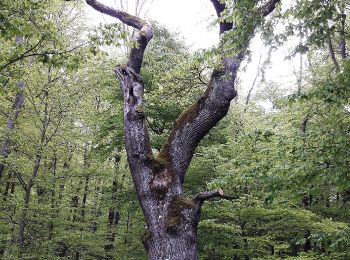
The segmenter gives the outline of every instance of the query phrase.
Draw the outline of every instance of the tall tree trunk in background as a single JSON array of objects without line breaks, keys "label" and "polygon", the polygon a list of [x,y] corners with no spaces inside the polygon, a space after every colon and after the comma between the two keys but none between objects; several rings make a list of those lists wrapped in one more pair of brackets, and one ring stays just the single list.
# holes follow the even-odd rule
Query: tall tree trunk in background
[{"label": "tall tree trunk in background", "polygon": [[43,96],[41,101],[41,105],[43,105],[43,115],[40,120],[42,123],[40,130],[40,135],[39,142],[37,147],[34,161],[34,165],[32,173],[26,184],[21,175],[17,174],[18,178],[22,185],[25,191],[24,198],[24,203],[21,214],[19,222],[19,226],[18,243],[19,247],[20,255],[24,252],[25,233],[25,229],[27,222],[27,218],[30,201],[30,197],[33,185],[36,178],[39,172],[40,165],[42,158],[43,154],[43,150],[46,139],[47,128],[48,128],[50,122],[50,118],[48,114],[48,106],[49,106],[47,98],[49,93],[48,88],[52,82],[51,77],[51,67],[49,67],[48,72],[48,83],[43,92]]},{"label": "tall tree trunk in background", "polygon": [[85,221],[86,209],[86,205],[89,188],[89,181],[90,179],[88,171],[89,165],[90,165],[88,159],[88,150],[89,148],[87,143],[86,142],[84,149],[84,165],[83,163],[84,172],[88,174],[85,177],[84,188],[82,201],[81,212],[81,221],[82,223]]},{"label": "tall tree trunk in background", "polygon": [[[20,81],[16,84],[19,88],[19,90],[16,94],[16,95],[12,108],[14,109],[10,113],[7,119],[7,132],[1,148],[0,149],[0,157],[3,161],[7,158],[10,153],[10,148],[12,141],[11,136],[11,132],[13,131],[15,123],[18,117],[20,111],[23,106],[24,102],[24,98],[23,94],[25,87],[25,83],[24,81]],[[4,169],[5,171],[5,163],[0,161],[0,182],[3,175]],[[16,36],[15,40],[16,44],[22,44],[24,39],[20,36]]]},{"label": "tall tree trunk in background", "polygon": [[[104,5],[94,0],[85,1],[96,10],[116,18],[139,31],[136,37],[138,46],[131,49],[127,66],[118,66],[115,71],[120,83],[121,89],[124,95],[124,121],[125,143],[129,166],[140,204],[143,211],[149,232],[146,243],[149,259],[198,259],[197,236],[197,228],[203,202],[208,199],[215,197],[225,197],[222,190],[200,193],[191,198],[185,197],[183,193],[183,184],[186,172],[196,148],[205,135],[227,114],[231,100],[236,96],[235,83],[236,75],[244,56],[251,37],[247,37],[246,42],[238,54],[233,57],[222,57],[222,68],[214,70],[208,87],[203,96],[177,119],[172,130],[169,138],[158,155],[153,155],[145,122],[143,94],[144,90],[144,84],[140,74],[144,52],[153,35],[152,27],[144,20]],[[270,0],[265,5],[260,7],[262,17],[271,14],[279,0]],[[220,22],[220,35],[236,27],[231,22]],[[211,0],[219,17],[226,7],[217,0]],[[254,29],[250,32],[253,36]]]},{"label": "tall tree trunk in background", "polygon": [[[112,204],[109,209],[108,216],[108,225],[106,239],[107,237],[107,242],[104,247],[108,255],[111,250],[114,249],[114,244],[116,236],[116,233],[115,228],[119,223],[120,218],[120,214],[115,205],[117,203],[118,191],[118,183],[117,179],[115,179],[112,184],[112,191],[111,198]],[[119,164],[121,157],[118,153],[115,157],[115,159],[114,166],[116,171],[118,171],[119,165]]]},{"label": "tall tree trunk in background", "polygon": [[53,237],[54,225],[54,221],[56,217],[57,217],[55,208],[56,206],[55,200],[56,196],[56,184],[57,180],[56,176],[57,164],[58,160],[56,152],[55,152],[53,157],[52,162],[51,168],[53,177],[53,182],[51,190],[51,197],[50,201],[51,205],[51,210],[50,221],[48,231],[48,238],[50,241]]},{"label": "tall tree trunk in background", "polygon": [[[300,50],[299,57],[299,75],[297,77],[297,84],[298,88],[297,91],[298,95],[300,95],[302,90],[303,74],[303,54]],[[302,28],[300,20],[299,23],[299,44],[300,48],[302,47],[303,43]]]},{"label": "tall tree trunk in background", "polygon": [[339,4],[340,12],[341,12],[340,17],[340,51],[342,59],[345,59],[347,56],[346,44],[345,25],[346,20],[345,7],[345,1],[343,0],[341,0]]},{"label": "tall tree trunk in background", "polygon": [[327,42],[330,55],[333,63],[337,71],[340,71],[340,68],[337,60],[335,54],[333,45],[331,35],[329,34],[327,38]]},{"label": "tall tree trunk in background", "polygon": [[[23,92],[25,88],[25,82],[21,81],[17,84],[19,90],[16,94],[16,96],[12,106],[13,110],[7,119],[7,132],[4,140],[0,150],[0,156],[1,156],[3,160],[7,158],[10,153],[10,147],[12,143],[11,134],[11,133],[14,129],[15,123],[23,106],[24,102],[24,97]],[[5,169],[5,164],[4,162],[0,162],[0,180],[2,179],[3,173]]]},{"label": "tall tree trunk in background", "polygon": [[254,89],[258,78],[260,74],[261,68],[262,53],[262,49],[261,47],[260,52],[259,59],[256,73],[254,79],[250,88],[246,97],[245,106],[244,111],[246,111],[247,107],[251,98],[251,93],[252,95],[253,89]]}]

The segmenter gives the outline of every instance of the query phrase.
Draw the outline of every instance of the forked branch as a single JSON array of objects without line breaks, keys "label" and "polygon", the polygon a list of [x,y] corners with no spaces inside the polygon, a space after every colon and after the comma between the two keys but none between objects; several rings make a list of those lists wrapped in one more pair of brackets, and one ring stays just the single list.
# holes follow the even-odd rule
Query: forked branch
[{"label": "forked branch", "polygon": [[[236,74],[245,55],[245,48],[249,46],[249,42],[255,30],[251,30],[251,37],[247,37],[242,49],[233,57],[223,57],[222,68],[214,70],[206,92],[193,106],[179,116],[175,123],[167,143],[163,148],[162,153],[168,155],[170,158],[173,170],[176,172],[181,183],[184,181],[185,174],[194,153],[199,143],[208,132],[227,114],[231,101],[236,95],[235,84]],[[261,16],[265,16],[273,11],[280,0],[272,0],[260,7]],[[211,0],[219,19],[225,9],[225,5],[218,0]],[[224,21],[219,21],[220,25],[220,33],[236,29],[235,25]],[[259,26],[257,22],[255,26]]]}]

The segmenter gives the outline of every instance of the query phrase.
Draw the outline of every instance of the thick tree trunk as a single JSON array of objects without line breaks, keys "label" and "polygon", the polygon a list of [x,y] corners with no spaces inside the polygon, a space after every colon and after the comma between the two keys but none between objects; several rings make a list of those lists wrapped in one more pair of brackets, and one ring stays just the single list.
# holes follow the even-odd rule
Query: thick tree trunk
[{"label": "thick tree trunk", "polygon": [[199,217],[198,207],[190,200],[179,196],[171,199],[166,199],[162,202],[159,202],[155,205],[156,209],[148,221],[150,222],[149,229],[149,259],[198,259],[197,234],[197,228]]},{"label": "thick tree trunk", "polygon": [[[179,260],[187,259],[193,260],[198,258],[197,229],[202,203],[207,199],[224,196],[222,190],[199,193],[193,198],[186,198],[183,194],[183,184],[186,172],[196,148],[205,135],[227,114],[231,100],[236,96],[235,85],[236,74],[238,70],[249,42],[250,36],[238,54],[231,58],[223,57],[222,68],[214,70],[209,86],[203,96],[177,119],[168,140],[159,154],[154,157],[150,144],[148,130],[145,122],[143,93],[144,87],[140,73],[144,52],[153,35],[152,27],[142,19],[106,6],[95,0],[85,0],[88,4],[98,11],[116,18],[140,31],[135,35],[138,46],[131,49],[127,66],[118,66],[115,71],[120,83],[124,98],[124,121],[125,143],[129,166],[139,201],[144,214],[148,229],[148,234],[144,238],[144,243],[150,260],[162,260],[166,259]],[[274,10],[276,5],[280,0],[270,0],[264,5],[260,7],[261,16],[266,16]],[[222,21],[220,25],[220,35],[234,28],[233,23]],[[226,7],[218,0],[211,0],[219,17]]]}]

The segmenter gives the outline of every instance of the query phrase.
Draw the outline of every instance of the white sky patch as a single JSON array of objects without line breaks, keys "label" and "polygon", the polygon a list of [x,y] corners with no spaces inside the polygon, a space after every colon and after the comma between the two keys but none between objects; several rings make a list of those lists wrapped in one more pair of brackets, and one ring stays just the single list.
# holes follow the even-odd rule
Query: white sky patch
[{"label": "white sky patch", "polygon": [[[218,26],[211,26],[216,17],[214,8],[209,0],[153,0],[152,4],[148,6],[143,10],[147,14],[141,18],[148,20],[154,20],[164,25],[169,29],[180,33],[180,37],[183,37],[187,46],[192,50],[205,49],[217,44],[219,40],[218,30]],[[290,61],[284,59],[287,55],[286,49],[280,48],[272,54],[271,63],[271,67],[266,70],[266,81],[271,81],[282,85],[284,89],[290,89],[286,92],[291,92],[291,88],[296,88],[295,84],[296,78],[294,74],[295,67],[298,71],[297,58]],[[261,50],[263,53],[262,63],[268,51],[268,47],[262,47],[262,42],[258,35],[251,40],[252,61],[247,66],[246,70],[240,74],[240,84],[239,95],[245,96],[252,84],[257,72],[259,56]],[[92,24],[97,25],[100,23],[115,23],[116,19],[100,13],[94,10],[90,7],[87,7]],[[120,0],[100,0],[101,3],[116,8],[117,4]],[[134,6],[135,0],[129,0],[129,10],[134,10]],[[253,91],[253,95],[259,88],[259,79]]]},{"label": "white sky patch", "polygon": [[154,20],[156,20],[163,24],[172,31],[177,31],[181,33],[180,35],[184,37],[186,44],[190,46],[191,49],[195,50],[208,48],[218,43],[219,39],[219,30],[217,26],[215,27],[209,25],[215,20],[215,11],[210,1],[208,0],[154,0],[153,4],[148,13],[148,17]]}]

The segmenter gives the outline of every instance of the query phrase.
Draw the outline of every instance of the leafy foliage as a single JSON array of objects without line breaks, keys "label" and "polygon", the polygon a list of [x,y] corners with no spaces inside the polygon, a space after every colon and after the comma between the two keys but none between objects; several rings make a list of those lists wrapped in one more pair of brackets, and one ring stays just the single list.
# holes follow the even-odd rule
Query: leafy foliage
[{"label": "leafy foliage", "polygon": [[[220,20],[238,23],[241,29],[228,32],[222,45],[213,52],[191,52],[179,36],[154,22],[155,35],[145,56],[144,65],[141,73],[146,85],[146,104],[145,113],[155,150],[161,149],[176,118],[203,93],[217,54],[231,54],[242,48],[242,43],[257,25],[272,49],[295,37],[304,39],[291,56],[299,52],[308,54],[310,62],[304,81],[305,85],[300,93],[293,93],[284,86],[269,82],[256,93],[248,107],[239,99],[234,101],[227,117],[205,137],[196,152],[186,178],[185,190],[187,198],[203,190],[222,188],[225,193],[239,198],[232,200],[214,200],[204,205],[199,230],[200,259],[349,259],[350,233],[349,225],[350,193],[349,82],[350,62],[337,47],[345,40],[348,44],[348,20],[342,25],[343,13],[348,15],[348,1],[304,1],[300,0],[275,15],[262,24],[257,12],[265,1],[225,1],[228,7]],[[0,101],[0,170],[0,258],[9,259],[146,259],[141,237],[145,237],[146,227],[132,183],[123,146],[123,102],[118,83],[113,74],[116,55],[122,63],[121,47],[129,37],[120,25],[100,26],[96,31],[85,28],[81,17],[83,13],[77,1],[13,1],[3,0],[0,4]],[[330,54],[329,37],[333,43],[334,55],[339,71]],[[106,44],[117,54],[109,56],[105,52]],[[268,111],[262,102],[272,102],[274,109]],[[19,97],[24,97],[24,104],[16,106]],[[21,239],[20,223],[24,226]],[[127,42],[127,48],[135,43]]]}]

